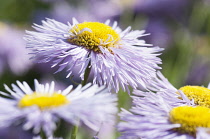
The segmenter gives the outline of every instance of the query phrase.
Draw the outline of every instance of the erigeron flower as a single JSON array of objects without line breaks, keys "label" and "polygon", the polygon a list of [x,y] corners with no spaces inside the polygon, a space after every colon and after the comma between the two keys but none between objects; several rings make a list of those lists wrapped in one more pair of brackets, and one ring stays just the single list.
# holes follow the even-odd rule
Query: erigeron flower
[{"label": "erigeron flower", "polygon": [[161,63],[161,59],[157,57],[162,49],[158,47],[151,47],[151,45],[145,44],[145,41],[138,38],[149,34],[144,34],[144,31],[134,30],[136,31],[131,31],[131,27],[129,27],[123,31],[118,27],[116,22],[111,26],[108,21],[104,23],[94,22],[86,22],[80,23],[75,19],[73,17],[73,23],[64,24],[52,19],[47,19],[46,21],[42,21],[42,25],[34,24],[33,28],[37,31],[28,31],[25,39],[27,42],[27,46],[31,51],[31,53],[37,62],[44,63],[51,61],[53,63],[52,67],[57,67],[59,72],[65,69],[68,73],[67,77],[72,76],[72,71],[79,68],[78,73],[83,81],[84,79],[85,72],[87,68],[90,68],[93,75],[93,84],[106,85],[110,91],[118,92],[120,87],[129,92],[128,86],[135,88],[141,87],[145,88],[150,79],[155,76],[156,70],[161,68],[157,65]]},{"label": "erigeron flower", "polygon": [[33,91],[26,82],[20,83],[22,82],[17,81],[17,85],[12,84],[12,89],[5,85],[5,89],[9,92],[7,93],[1,91],[0,94],[8,98],[0,97],[0,126],[4,127],[12,125],[22,124],[24,129],[28,130],[32,129],[35,134],[36,134],[43,130],[46,135],[50,137],[56,128],[56,124],[62,119],[66,122],[73,125],[80,125],[80,123],[83,123],[94,130],[99,130],[102,122],[112,122],[115,118],[114,114],[117,112],[116,103],[117,99],[115,95],[111,95],[108,91],[104,86],[99,87],[96,85],[91,86],[90,83],[83,87],[80,85],[74,90],[72,85],[68,87],[63,91],[59,90],[54,90],[54,82],[44,85],[39,83],[35,79],[35,90]]},{"label": "erigeron flower", "polygon": [[[187,101],[185,100],[188,99],[196,105],[200,106],[204,106],[210,108],[210,84],[207,86],[209,87],[191,85],[187,85],[177,89],[163,76],[161,72],[157,72],[157,77],[152,80],[151,81],[148,88],[152,91],[154,91],[159,94],[161,94],[164,99],[170,104],[174,106],[183,101]],[[174,97],[179,98],[177,100],[177,104],[176,102],[171,100],[171,98],[173,99]]]},{"label": "erigeron flower", "polygon": [[207,88],[200,86],[186,86],[176,89],[159,71],[156,78],[150,82],[149,86],[148,88],[153,92],[145,92],[138,90],[134,90],[133,102],[133,106],[130,110],[130,112],[123,109],[120,115],[122,122],[120,122],[118,126],[118,130],[122,133],[121,139],[137,139],[141,138],[150,139],[154,139],[158,138],[165,139],[181,139],[179,138],[188,139],[203,139],[210,138],[210,119],[209,121],[210,113],[210,97],[209,95],[210,91],[209,86]]},{"label": "erigeron flower", "polygon": [[[133,101],[134,105],[130,110],[130,112],[123,109],[120,115],[122,121],[118,124],[118,129],[122,134],[121,139],[141,139],[139,138],[148,139],[181,139],[179,138],[186,139],[203,139],[210,138],[210,134],[205,131],[210,131],[210,108],[202,106],[196,106],[193,103],[189,104],[187,102],[176,106],[171,106],[165,98],[163,98],[161,94],[156,94],[149,92],[145,92],[146,96],[142,92],[140,96],[135,96]],[[176,101],[181,98],[173,97],[172,96],[171,100],[176,102]]]}]

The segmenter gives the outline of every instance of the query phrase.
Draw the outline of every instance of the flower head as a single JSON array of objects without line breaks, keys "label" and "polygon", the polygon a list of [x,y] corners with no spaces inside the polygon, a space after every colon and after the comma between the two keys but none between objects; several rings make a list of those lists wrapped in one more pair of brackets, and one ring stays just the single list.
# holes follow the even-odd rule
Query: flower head
[{"label": "flower head", "polygon": [[145,40],[139,40],[138,38],[149,34],[144,34],[144,31],[129,31],[132,29],[129,27],[123,31],[118,27],[116,21],[111,27],[108,21],[104,23],[94,22],[86,22],[80,23],[73,18],[73,24],[68,23],[67,25],[51,19],[47,19],[46,21],[43,21],[43,25],[38,25],[36,24],[33,26],[38,32],[31,31],[27,31],[27,35],[25,38],[27,42],[27,47],[32,51],[31,54],[35,57],[37,61],[43,63],[53,61],[52,67],[59,67],[57,71],[58,72],[66,69],[68,73],[67,77],[71,76],[73,70],[77,67],[79,67],[78,73],[83,81],[86,68],[90,68],[93,75],[93,84],[106,85],[110,91],[118,92],[120,87],[129,92],[129,84],[132,88],[145,87],[149,80],[155,75],[156,70],[161,68],[157,65],[161,63],[161,59],[157,57],[162,49],[158,47],[142,47],[151,45],[145,44]]},{"label": "flower head", "polygon": [[81,122],[85,124],[94,130],[98,130],[101,126],[101,122],[110,121],[114,120],[115,116],[113,115],[117,112],[116,103],[117,99],[115,95],[110,95],[104,87],[99,87],[96,85],[87,84],[83,88],[80,84],[76,89],[72,90],[73,86],[68,86],[65,90],[61,91],[62,90],[54,91],[54,82],[45,85],[39,84],[37,80],[35,80],[35,90],[33,91],[26,82],[20,83],[22,82],[17,81],[17,85],[12,84],[12,90],[7,86],[5,84],[5,88],[10,94],[0,92],[3,95],[10,98],[0,98],[0,104],[1,102],[0,110],[1,112],[0,125],[4,127],[17,123],[22,123],[25,130],[33,129],[33,133],[39,133],[41,129],[45,132],[47,136],[51,136],[53,132],[56,128],[56,124],[61,118],[68,123],[75,125],[79,125]]},{"label": "flower head", "polygon": [[210,122],[209,118],[210,114],[209,99],[210,101],[209,94],[210,90],[209,87],[207,88],[199,86],[185,86],[177,89],[171,84],[168,81],[159,71],[156,78],[150,82],[149,89],[154,92],[144,92],[137,90],[133,91],[136,96],[133,96],[133,106],[129,112],[125,110],[120,114],[121,119],[126,122],[121,122],[118,127],[118,128],[123,134],[121,138],[127,138],[125,139],[134,138],[146,138],[150,139],[157,138],[164,138],[162,139],[171,138],[185,138],[194,139],[209,138],[210,136],[207,131],[209,131],[210,127]]},{"label": "flower head", "polygon": [[[152,91],[154,91],[162,95],[162,97],[172,105],[179,105],[178,103],[181,101],[190,101],[187,103],[192,103],[192,101],[195,105],[209,107],[210,109],[210,85],[209,83],[208,87],[198,86],[194,86],[190,85],[184,86],[178,89],[177,89],[159,72],[157,72],[157,78],[153,78],[155,79],[151,81],[148,88]],[[176,104],[175,102],[170,100],[171,98],[175,98],[173,97],[179,98],[177,102]]]},{"label": "flower head", "polygon": [[[204,136],[208,138],[210,137],[207,133],[200,131],[200,128],[206,129],[210,129],[210,119],[209,121],[210,108],[202,106],[196,106],[188,104],[187,102],[176,106],[173,106],[166,101],[160,94],[155,94],[150,92],[146,92],[147,96],[140,97],[138,96],[134,97],[134,102],[133,100],[134,105],[129,112],[124,110],[120,113],[121,119],[125,122],[120,122],[118,126],[118,130],[123,133],[120,138],[125,139],[135,139],[139,138],[154,139],[158,138],[165,139],[174,138],[172,139],[184,138],[193,139],[201,137],[199,136]],[[174,97],[170,99],[177,102],[178,97]]]}]

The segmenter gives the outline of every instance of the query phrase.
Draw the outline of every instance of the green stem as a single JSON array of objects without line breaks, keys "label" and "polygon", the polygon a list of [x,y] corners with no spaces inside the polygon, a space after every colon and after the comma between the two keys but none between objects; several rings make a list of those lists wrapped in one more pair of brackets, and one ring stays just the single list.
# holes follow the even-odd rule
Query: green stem
[{"label": "green stem", "polygon": [[85,71],[84,78],[84,79],[81,83],[83,87],[87,82],[91,69],[90,67],[91,63],[90,61]]},{"label": "green stem", "polygon": [[42,131],[41,129],[40,134],[41,139],[47,139],[47,138],[43,130]]},{"label": "green stem", "polygon": [[78,126],[74,125],[76,126],[73,126],[71,137],[71,139],[76,139],[76,137],[78,130]]},{"label": "green stem", "polygon": [[[90,67],[91,63],[92,62],[89,62],[87,67],[85,71],[84,78],[84,79],[81,83],[83,87],[87,82],[91,69]],[[78,133],[78,126],[76,125],[74,126],[73,126],[71,135],[71,139],[76,139],[77,131]]]}]

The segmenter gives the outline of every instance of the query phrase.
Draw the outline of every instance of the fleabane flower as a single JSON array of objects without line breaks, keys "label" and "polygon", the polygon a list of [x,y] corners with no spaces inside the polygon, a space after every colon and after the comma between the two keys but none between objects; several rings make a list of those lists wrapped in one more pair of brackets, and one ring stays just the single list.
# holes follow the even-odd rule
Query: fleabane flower
[{"label": "fleabane flower", "polygon": [[[188,85],[178,88],[178,89],[173,86],[162,74],[162,73],[158,71],[157,73],[157,77],[152,80],[148,86],[149,90],[156,92],[157,94],[161,94],[164,99],[169,103],[174,106],[176,105],[180,105],[177,103],[182,103],[183,101],[190,100],[189,103],[192,102],[196,105],[210,108],[210,85],[209,83],[208,87],[192,85]],[[172,102],[171,98],[173,99],[174,97],[179,98],[175,103],[174,99]],[[136,92],[138,92],[137,90]]]},{"label": "fleabane flower", "polygon": [[66,122],[72,125],[80,125],[80,123],[83,123],[92,129],[97,131],[100,127],[102,122],[111,122],[115,119],[115,115],[113,115],[117,112],[116,103],[117,99],[115,95],[111,95],[108,91],[104,86],[99,87],[95,85],[88,84],[83,87],[80,85],[74,90],[72,85],[68,87],[62,91],[61,90],[55,91],[54,88],[54,81],[50,84],[39,84],[37,80],[35,80],[35,90],[33,91],[26,82],[20,83],[22,82],[17,81],[17,85],[12,84],[12,89],[5,85],[5,89],[9,92],[8,93],[0,92],[3,95],[8,98],[0,98],[0,116],[1,114],[0,122],[0,126],[4,127],[5,126],[13,125],[22,124],[24,129],[27,130],[32,129],[35,134],[39,133],[42,129],[46,135],[50,137],[56,128],[56,124],[62,119]]},{"label": "fleabane flower", "polygon": [[91,68],[91,72],[93,75],[93,84],[106,85],[110,91],[118,92],[120,87],[129,92],[128,86],[134,88],[143,87],[145,88],[150,79],[155,76],[156,69],[161,69],[157,64],[161,64],[161,59],[157,57],[162,49],[158,47],[152,47],[148,44],[145,44],[145,40],[137,39],[148,34],[144,34],[144,31],[134,30],[136,31],[131,31],[131,27],[129,27],[123,31],[117,26],[117,22],[114,22],[113,25],[109,25],[109,21],[104,23],[94,22],[86,22],[80,23],[75,19],[73,17],[73,24],[68,23],[67,25],[51,19],[47,19],[46,21],[42,21],[42,25],[34,24],[33,28],[37,31],[27,31],[27,34],[25,38],[27,42],[27,46],[31,51],[31,53],[37,62],[44,63],[51,61],[53,63],[52,67],[56,67],[58,68],[57,72],[61,71],[65,69],[68,73],[67,78],[71,76],[74,69],[79,69],[77,71],[83,81],[84,79],[85,72],[87,68]]},{"label": "fleabane flower", "polygon": [[[147,91],[147,96],[135,96],[133,101],[134,105],[129,111],[122,109],[122,112],[120,113],[121,121],[118,126],[118,130],[122,133],[121,139],[138,139],[142,138],[147,139],[181,139],[179,138],[188,139],[201,139],[210,138],[210,134],[206,131],[210,131],[210,108],[202,106],[198,106],[192,103],[192,104],[185,103],[175,106],[173,106],[166,101],[160,94],[155,94]],[[176,102],[178,97],[174,97],[170,99]]]}]

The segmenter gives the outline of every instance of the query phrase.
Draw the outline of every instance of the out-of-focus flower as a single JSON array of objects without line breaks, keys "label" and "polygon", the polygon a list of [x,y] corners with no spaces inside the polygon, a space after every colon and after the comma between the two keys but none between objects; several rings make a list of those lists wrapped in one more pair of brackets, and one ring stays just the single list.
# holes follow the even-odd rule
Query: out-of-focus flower
[{"label": "out-of-focus flower", "polygon": [[146,36],[145,39],[149,41],[147,42],[150,42],[156,46],[159,46],[163,48],[167,48],[169,45],[171,40],[172,34],[171,36],[171,32],[170,30],[164,22],[160,20],[157,20],[156,18],[154,19],[150,19],[147,26],[146,30],[152,34],[153,35]]},{"label": "out-of-focus flower", "polygon": [[52,67],[58,66],[59,68],[57,72],[64,70],[66,68],[69,74],[66,76],[68,77],[72,74],[72,70],[80,66],[79,74],[81,79],[84,80],[84,75],[87,68],[91,68],[91,72],[93,73],[93,84],[106,85],[110,91],[118,92],[120,87],[129,92],[129,85],[133,88],[141,87],[146,88],[146,85],[151,78],[156,75],[156,70],[161,68],[157,65],[161,63],[161,59],[157,57],[162,49],[158,47],[144,47],[151,45],[145,44],[145,40],[140,40],[137,38],[147,35],[142,31],[137,30],[131,31],[131,27],[129,27],[123,31],[117,26],[117,21],[111,27],[108,20],[105,24],[97,22],[86,22],[80,23],[75,19],[73,19],[73,24],[68,23],[67,25],[51,19],[47,19],[47,21],[43,21],[43,25],[37,25],[33,26],[38,32],[31,31],[27,31],[27,35],[25,38],[27,42],[27,47],[32,51],[31,53],[37,62],[44,63],[51,61],[54,63]]},{"label": "out-of-focus flower", "polygon": [[210,71],[210,65],[209,65],[210,63],[204,63],[200,62],[200,59],[199,62],[194,62],[194,64],[192,64],[192,67],[188,73],[188,76],[185,83],[190,85],[197,84],[201,84],[204,80],[208,80],[208,76],[207,76]]},{"label": "out-of-focus flower", "polygon": [[33,134],[29,132],[24,131],[22,128],[23,127],[11,126],[10,127],[6,127],[0,128],[0,138],[3,139],[31,139],[33,136]]},{"label": "out-of-focus flower", "polygon": [[184,10],[186,10],[186,8],[190,1],[188,0],[161,0],[157,1],[149,0],[136,0],[133,6],[134,6],[135,12],[145,13],[146,14],[153,17],[158,17],[160,18],[170,16],[175,19],[183,20],[182,19],[183,15],[184,17]]},{"label": "out-of-focus flower", "polygon": [[122,11],[122,8],[116,3],[111,0],[102,1],[98,0],[91,0],[89,1],[85,1],[81,2],[84,4],[76,5],[70,4],[66,1],[57,1],[54,3],[51,11],[49,17],[52,18],[61,22],[67,22],[71,20],[71,17],[76,17],[78,21],[104,21],[111,18],[112,19],[115,17],[120,15]]},{"label": "out-of-focus flower", "polygon": [[[122,0],[114,0],[116,1],[110,0],[89,0],[87,3],[88,7],[88,11],[90,11],[90,15],[94,15],[95,19],[99,20],[97,21],[101,21],[107,19],[108,19],[119,16],[122,14],[123,8],[124,7],[120,6],[120,1],[122,4]],[[107,12],[104,12],[105,11]]]},{"label": "out-of-focus flower", "polygon": [[[65,23],[71,20],[72,17],[76,17],[78,20],[82,20],[83,21],[88,19],[91,20],[95,20],[95,19],[91,13],[90,15],[88,10],[87,12],[87,4],[86,6],[81,8],[77,8],[76,6],[70,4],[66,1],[58,1],[54,3],[51,11],[50,12],[50,17],[56,20],[63,22],[65,22]],[[39,20],[38,22],[40,22]]]},{"label": "out-of-focus flower", "polygon": [[37,80],[35,80],[35,92],[30,88],[26,82],[21,83],[17,81],[18,86],[12,84],[12,90],[7,86],[5,84],[5,88],[10,94],[5,93],[0,91],[0,93],[12,99],[0,98],[0,104],[1,102],[0,111],[1,114],[0,123],[1,126],[7,126],[15,124],[23,124],[23,128],[26,130],[32,129],[35,134],[40,132],[41,128],[47,136],[51,136],[53,132],[56,128],[56,123],[61,119],[73,125],[80,125],[81,122],[94,130],[98,130],[100,128],[101,122],[111,122],[115,118],[114,114],[117,112],[116,103],[117,97],[106,92],[109,91],[103,88],[105,87],[99,87],[96,85],[87,84],[83,88],[80,84],[76,89],[72,90],[73,86],[68,86],[64,91],[58,90],[54,91],[54,81],[50,84],[39,84]]},{"label": "out-of-focus flower", "polygon": [[188,17],[186,13],[188,13],[186,11],[190,9],[190,5],[192,1],[188,0],[161,0],[157,1],[151,0],[136,0],[133,5],[133,7],[135,14],[140,15],[144,14],[148,20],[148,22],[147,26],[145,30],[149,32],[154,35],[148,36],[144,37],[146,38],[144,39],[151,43],[152,43],[157,46],[164,47],[162,48],[167,48],[173,40],[174,38],[173,32],[175,32],[176,31],[171,29],[174,29],[170,27],[171,23],[176,25],[177,23],[182,24],[186,24],[186,20]]},{"label": "out-of-focus flower", "polygon": [[[120,115],[121,119],[125,122],[120,122],[118,126],[118,130],[123,133],[120,139],[135,139],[139,138],[154,139],[158,138],[165,139],[171,138],[175,139],[184,138],[193,139],[197,138],[197,135],[200,135],[199,128],[202,127],[209,130],[210,128],[209,124],[210,122],[209,118],[210,114],[210,108],[201,106],[192,106],[196,104],[188,104],[189,100],[184,103],[179,105],[175,107],[170,104],[159,94],[155,94],[150,92],[146,92],[147,94],[145,97],[142,92],[140,96],[135,96],[133,101],[134,105],[129,112],[125,110],[122,111]],[[183,98],[171,97],[171,101],[177,102],[177,99],[181,99]],[[206,137],[209,138],[210,136],[206,134]]]},{"label": "out-of-focus flower", "polygon": [[30,67],[32,65],[28,55],[26,54],[28,53],[26,48],[25,47],[25,43],[23,39],[24,32],[13,27],[11,27],[5,24],[0,22],[0,74],[6,70],[9,69],[13,73],[17,75],[19,75],[28,70]]},{"label": "out-of-focus flower", "polygon": [[[57,137],[49,136],[51,137],[47,137],[47,139],[64,139],[61,137]],[[34,139],[44,139],[40,136],[36,136],[34,137],[32,138]]]}]

